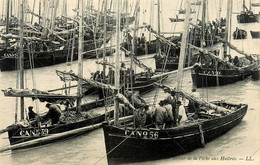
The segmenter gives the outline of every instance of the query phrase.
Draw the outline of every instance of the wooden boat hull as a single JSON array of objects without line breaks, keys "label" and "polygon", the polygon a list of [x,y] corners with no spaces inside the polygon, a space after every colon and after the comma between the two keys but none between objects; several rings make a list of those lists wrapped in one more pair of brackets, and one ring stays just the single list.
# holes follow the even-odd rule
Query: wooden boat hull
[{"label": "wooden boat hull", "polygon": [[168,60],[165,64],[165,59],[163,58],[158,59],[154,58],[156,59],[156,64],[155,62],[156,66],[156,69],[163,69],[171,71],[173,70],[177,70],[178,68],[178,64],[179,58],[177,57],[173,57],[169,59]]},{"label": "wooden boat hull", "polygon": [[[40,127],[42,128],[29,126],[30,127],[24,127],[20,125],[16,125],[14,128],[9,130],[8,132],[8,136],[10,143],[10,145],[13,145],[33,140],[38,139],[52,135],[63,133],[88,126],[91,126],[95,124],[101,123],[106,120],[105,119],[105,110],[104,113],[100,113],[100,114],[93,117],[78,121],[64,124],[57,124],[52,126],[48,125],[43,125]],[[69,134],[65,136],[61,136],[60,138],[54,138],[56,139],[46,141],[44,140],[39,143],[36,143],[34,146],[41,145],[54,142],[58,140],[67,138],[73,136],[73,137],[77,135],[91,131],[92,129],[84,129],[74,134],[69,133]],[[96,101],[82,105],[82,111],[87,111],[95,108],[104,106],[104,100],[98,100],[100,101]],[[108,113],[109,116],[113,116],[113,110],[109,112]],[[75,111],[77,109],[73,108],[72,107],[71,111]]]},{"label": "wooden boat hull", "polygon": [[125,161],[129,162],[134,161],[138,161],[151,160],[170,157],[186,153],[203,146],[201,137],[200,126],[204,136],[205,144],[225,133],[231,129],[235,126],[242,120],[245,115],[247,111],[247,105],[242,105],[240,109],[230,114],[218,118],[210,119],[206,119],[196,123],[183,127],[176,127],[163,130],[151,129],[137,129],[121,128],[113,126],[108,126],[107,124],[103,124],[103,128],[104,132],[107,156],[109,164],[113,164],[116,162]]},{"label": "wooden boat hull", "polygon": [[[152,40],[150,41],[146,41],[146,44],[145,43],[141,44],[141,43],[136,45],[136,51],[135,55],[138,56],[144,55],[147,54],[151,54],[156,53],[156,40]],[[178,43],[176,42],[180,41],[180,37],[179,36],[175,36],[173,37],[168,37],[165,39],[170,40],[174,43]],[[125,42],[121,44],[126,50],[130,50],[131,52],[131,45],[129,45],[129,44]],[[169,47],[170,46],[166,43],[161,42],[160,45],[161,43],[161,50],[163,51],[164,49]],[[165,52],[169,51],[167,50],[167,48]],[[170,38],[174,38],[173,40]],[[147,49],[146,46],[144,45],[147,45]]]},{"label": "wooden boat hull", "polygon": [[[77,60],[77,48],[75,48],[75,52],[73,58],[74,59],[70,59],[70,55],[68,55],[68,49],[59,50],[51,51],[44,51],[34,52],[33,56],[33,60],[34,68],[44,67],[45,66],[49,66],[57,64],[64,63],[68,61],[73,61]],[[15,51],[0,50],[0,70],[2,71],[6,71],[17,70],[18,60],[18,53]],[[103,45],[103,40],[102,40],[97,41],[95,45],[92,41],[92,43],[86,43],[84,46],[84,51],[87,51],[95,49],[95,47],[99,48]],[[29,69],[31,68],[30,57],[28,52],[24,52],[24,69]],[[83,58],[96,58],[96,52],[89,52],[85,54],[84,53]],[[107,51],[107,55],[110,55],[111,51]],[[110,37],[109,39],[106,41],[109,41]]]},{"label": "wooden boat hull", "polygon": [[218,86],[229,84],[239,81],[240,81],[250,76],[251,76],[252,72],[251,70],[254,68],[254,65],[250,65],[242,70],[232,69],[219,69],[217,73],[215,69],[200,69],[202,68],[193,69],[191,73],[193,83],[195,87],[199,88],[203,87]]},{"label": "wooden boat hull", "polygon": [[260,68],[256,68],[252,70],[252,79],[255,80],[259,80],[260,78]]},{"label": "wooden boat hull", "polygon": [[237,30],[233,32],[233,39],[246,39],[247,35],[247,32],[245,30],[241,29],[237,29]]},{"label": "wooden boat hull", "polygon": [[250,31],[252,38],[260,38],[260,31]]},{"label": "wooden boat hull", "polygon": [[[8,131],[8,135],[11,146],[12,145],[36,139],[59,133],[61,133],[79,128],[80,128],[103,122],[105,118],[105,116],[104,114],[94,118],[88,119],[78,122],[67,124],[60,124],[53,126],[41,127],[40,129],[38,128],[32,127],[26,128],[21,127],[17,129],[15,129]],[[36,145],[41,145],[46,144],[43,140],[40,144],[38,144]],[[79,134],[85,133],[86,131],[82,132],[79,132]],[[55,141],[53,141],[48,141],[48,143],[51,143]],[[66,135],[66,138],[70,137],[69,133],[67,137]],[[57,139],[54,140],[57,141]]]},{"label": "wooden boat hull", "polygon": [[238,23],[251,23],[258,22],[258,20],[259,14],[253,14],[243,13],[238,15],[237,14],[237,19]]}]

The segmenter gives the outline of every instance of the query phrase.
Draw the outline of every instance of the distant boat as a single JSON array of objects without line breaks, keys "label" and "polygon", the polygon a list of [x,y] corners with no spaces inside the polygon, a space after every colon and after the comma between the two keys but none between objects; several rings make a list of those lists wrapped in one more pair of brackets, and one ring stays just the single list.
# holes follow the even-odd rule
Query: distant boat
[{"label": "distant boat", "polygon": [[251,6],[255,7],[259,7],[260,6],[260,2],[253,2],[252,1]]},{"label": "distant boat", "polygon": [[[36,68],[58,64],[67,62],[69,60],[77,60],[77,48],[74,49],[74,54],[73,59],[70,59],[70,55],[67,53],[72,51],[65,46],[61,45],[54,45],[47,48],[46,45],[49,43],[40,42],[42,43],[36,44],[35,45],[35,49],[30,51],[25,49],[24,54],[24,69],[29,69],[32,67],[31,64],[32,62],[34,64],[33,68]],[[4,49],[0,50],[0,70],[2,71],[6,71],[17,70],[17,60],[18,56],[17,54],[17,50],[11,49],[12,50]],[[96,58],[96,48],[100,48],[101,47],[103,43],[103,39],[102,38],[100,39],[96,39],[95,42],[91,39],[88,43],[87,40],[84,44],[84,50],[87,52],[84,54],[84,58]],[[107,55],[111,55],[109,54],[114,50],[112,49],[111,51],[107,49]],[[40,46],[44,48],[48,49],[50,50],[44,50],[40,49]],[[102,54],[101,50],[97,50],[98,54]],[[111,37],[106,38],[107,43],[109,41]]]},{"label": "distant boat", "polygon": [[[184,20],[185,19],[179,18],[169,18],[171,22],[183,22]],[[192,18],[188,19],[191,20],[192,20]]]},{"label": "distant boat", "polygon": [[255,67],[252,71],[252,79],[255,80],[259,80],[260,78],[260,67],[256,68]]},{"label": "distant boat", "polygon": [[[260,14],[260,13],[258,14],[254,14],[253,11],[252,11],[248,9],[247,8],[244,3],[244,0],[243,3],[243,11],[241,11],[241,13],[237,15],[237,19],[238,23],[248,23],[259,22]],[[252,3],[251,5],[253,6]]]},{"label": "distant boat", "polygon": [[252,38],[260,38],[260,31],[250,31]]},{"label": "distant boat", "polygon": [[236,29],[233,33],[233,39],[245,39],[247,36],[247,32],[245,30],[236,28]]},{"label": "distant boat", "polygon": [[183,22],[184,20],[185,19],[177,18],[169,18],[171,22]]}]

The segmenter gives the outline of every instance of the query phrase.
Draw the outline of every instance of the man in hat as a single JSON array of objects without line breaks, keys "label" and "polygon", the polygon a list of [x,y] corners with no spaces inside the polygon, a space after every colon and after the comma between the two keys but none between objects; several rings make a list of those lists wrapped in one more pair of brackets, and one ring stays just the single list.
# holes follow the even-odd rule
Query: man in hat
[{"label": "man in hat", "polygon": [[178,101],[177,104],[179,110],[178,119],[178,124],[182,124],[186,122],[185,121],[187,120],[187,117],[185,109],[181,101]]},{"label": "man in hat", "polygon": [[165,107],[163,107],[165,102],[162,100],[158,103],[159,105],[160,106],[156,107],[154,117],[155,121],[155,125],[157,129],[163,129],[165,128],[165,124],[167,123],[165,123],[168,117],[167,111]]},{"label": "man in hat", "polygon": [[49,110],[47,114],[43,117],[46,121],[46,119],[51,119],[52,126],[54,124],[57,124],[59,121],[61,114],[61,109],[58,105],[54,104],[47,103],[46,106]]},{"label": "man in hat", "polygon": [[33,106],[29,106],[28,109],[29,110],[28,114],[29,120],[35,119],[37,115],[33,110]]},{"label": "man in hat", "polygon": [[175,89],[171,89],[166,87],[165,89],[164,87],[164,91],[168,93],[170,93],[170,95],[165,98],[166,102],[169,104],[171,104],[172,108],[172,113],[174,118],[173,123],[173,125],[176,125],[177,123],[178,118],[177,113],[178,115],[178,109],[176,107],[176,99],[177,101],[176,96],[176,94]]}]

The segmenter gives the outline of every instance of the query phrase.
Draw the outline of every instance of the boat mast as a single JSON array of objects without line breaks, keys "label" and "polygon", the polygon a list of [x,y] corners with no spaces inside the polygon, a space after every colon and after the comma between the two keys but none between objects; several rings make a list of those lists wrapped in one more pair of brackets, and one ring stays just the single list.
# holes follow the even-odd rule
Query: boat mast
[{"label": "boat mast", "polygon": [[[21,0],[20,5],[20,34],[19,32],[20,37],[19,48],[20,48],[19,55],[19,64],[20,80],[20,89],[24,89],[24,62],[23,45],[23,31],[24,31],[23,27],[24,21],[23,23],[24,19],[24,13],[23,9],[24,11],[23,4],[24,4],[23,1],[25,0]],[[21,116],[21,120],[24,120],[24,97],[21,97],[20,100],[20,106]]]},{"label": "boat mast", "polygon": [[[7,0],[6,16],[6,34],[10,33],[9,32],[9,7],[10,5],[9,4],[10,0]],[[9,40],[10,39],[6,38],[6,48],[8,48],[9,44]]]},{"label": "boat mast", "polygon": [[218,19],[219,21],[221,19],[221,15],[222,7],[222,0],[219,0],[219,6]]},{"label": "boat mast", "polygon": [[[158,34],[160,37],[160,0],[157,0],[158,10],[157,9],[158,15]],[[160,43],[158,37],[156,41],[157,48],[156,51],[157,49],[156,54],[160,54]]]},{"label": "boat mast", "polygon": [[207,5],[206,0],[203,0],[202,13],[202,32],[201,36],[200,47],[203,48],[205,46],[207,45],[204,45],[205,39],[205,24],[206,10],[206,3]]},{"label": "boat mast", "polygon": [[[116,27],[116,46],[115,63],[115,94],[116,96],[119,92],[120,86],[120,75],[119,68],[120,50],[120,17],[120,12],[121,0],[117,0],[117,10]],[[114,98],[114,106],[115,110],[114,117],[114,124],[115,126],[119,126],[119,102],[117,97],[115,100]]]},{"label": "boat mast", "polygon": [[[36,1],[34,0],[33,3],[33,11],[32,12],[34,13],[35,9],[35,5]],[[31,20],[31,24],[33,24],[33,20],[34,14],[33,14],[32,13]]]},{"label": "boat mast", "polygon": [[[42,16],[41,15],[41,0],[39,0],[39,16]],[[39,17],[39,21],[38,19],[39,23],[40,26],[40,23],[41,17]]]},{"label": "boat mast", "polygon": [[[104,35],[103,39],[104,37],[103,45],[104,49],[103,50],[103,61],[105,61],[106,51],[106,44],[107,32],[106,28],[107,16],[107,0],[104,0],[104,4],[105,2],[104,7]],[[105,77],[106,66],[104,64],[103,67],[103,77]]]},{"label": "boat mast", "polygon": [[[134,31],[132,43],[132,51],[134,54],[135,55],[131,55],[130,58],[131,58],[130,65],[130,89],[133,90],[133,71],[132,73],[133,67],[133,59],[134,57],[132,56],[136,55],[137,52],[136,47],[136,42],[137,42],[136,40],[137,36],[136,38],[137,34],[136,36],[138,26],[138,22],[140,22],[136,19],[138,19],[138,17],[140,6],[140,0],[139,0],[136,2],[135,11],[135,22]],[[128,31],[127,32],[128,34]]]},{"label": "boat mast", "polygon": [[[181,48],[179,61],[178,65],[177,82],[177,89],[176,87],[177,93],[181,91],[182,84],[183,70],[184,63],[186,52],[187,41],[189,26],[190,9],[190,4],[189,0],[187,0],[185,5],[186,7],[186,13],[184,23],[184,25],[183,29],[184,29],[182,37]],[[177,99],[179,99],[178,95],[177,94]]]},{"label": "boat mast", "polygon": [[[228,34],[230,22],[230,11],[231,1],[229,0],[227,2],[227,7],[226,22],[225,36],[224,40],[227,41],[228,41]],[[224,56],[226,52],[227,54],[227,44],[225,41],[224,46]]]},{"label": "boat mast", "polygon": [[[78,76],[81,77],[83,76],[83,0],[78,0],[79,6],[80,17],[79,24],[79,33],[78,50]],[[77,112],[80,112],[81,110],[82,94],[82,86],[83,82],[82,79],[80,79],[78,80],[77,91],[78,96],[77,103]]]}]

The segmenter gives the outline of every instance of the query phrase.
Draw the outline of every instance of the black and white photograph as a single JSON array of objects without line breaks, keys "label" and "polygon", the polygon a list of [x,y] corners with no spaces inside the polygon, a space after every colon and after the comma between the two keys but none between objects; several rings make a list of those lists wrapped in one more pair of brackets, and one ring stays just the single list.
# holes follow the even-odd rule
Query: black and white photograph
[{"label": "black and white photograph", "polygon": [[0,149],[0,165],[260,165],[260,0],[0,0]]}]

